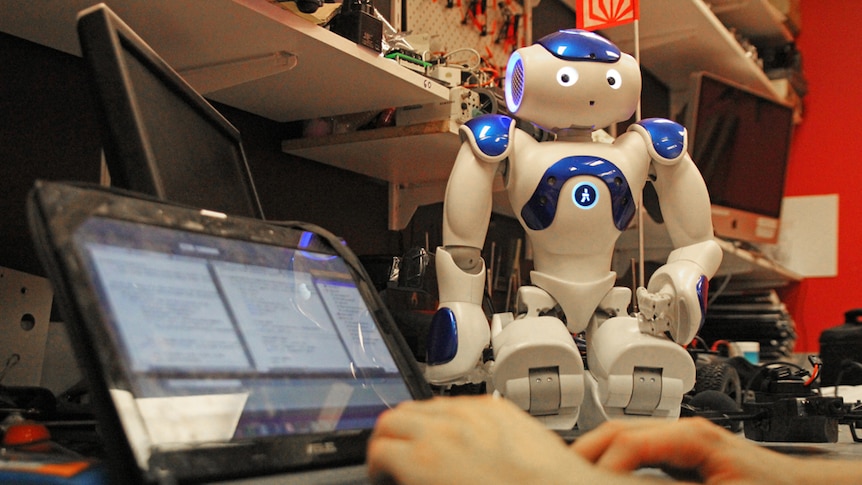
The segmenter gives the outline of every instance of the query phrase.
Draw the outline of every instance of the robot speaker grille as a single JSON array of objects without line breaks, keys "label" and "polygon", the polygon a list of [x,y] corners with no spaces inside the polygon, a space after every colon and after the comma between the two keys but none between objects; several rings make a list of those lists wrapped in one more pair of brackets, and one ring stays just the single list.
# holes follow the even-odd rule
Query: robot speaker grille
[{"label": "robot speaker grille", "polygon": [[520,58],[511,71],[511,79],[509,80],[511,88],[511,100],[514,105],[509,107],[514,111],[519,108],[522,100],[524,88],[524,66]]}]

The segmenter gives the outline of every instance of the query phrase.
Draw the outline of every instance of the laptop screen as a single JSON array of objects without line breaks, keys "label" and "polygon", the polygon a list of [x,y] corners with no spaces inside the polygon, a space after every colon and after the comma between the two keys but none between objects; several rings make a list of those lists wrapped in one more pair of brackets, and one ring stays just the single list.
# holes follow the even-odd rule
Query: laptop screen
[{"label": "laptop screen", "polygon": [[[412,397],[343,260],[337,256],[305,249],[278,247],[96,217],[81,225],[75,234],[76,246],[85,249],[88,267],[118,349],[147,435],[139,437],[154,446],[213,441],[229,441],[249,437],[370,428],[381,410]],[[172,407],[175,414],[197,402],[214,410],[203,429],[182,429],[163,416]]]},{"label": "laptop screen", "polygon": [[355,257],[343,243],[315,226],[299,223],[280,226],[253,219],[237,218],[130,197],[101,189],[45,183],[38,187],[31,198],[31,225],[54,285],[59,288],[73,343],[94,387],[94,400],[112,428],[106,446],[121,446],[132,465],[148,480],[167,475],[180,481],[245,476],[340,463],[361,463],[367,439],[380,412],[403,401],[429,397],[429,388]]}]

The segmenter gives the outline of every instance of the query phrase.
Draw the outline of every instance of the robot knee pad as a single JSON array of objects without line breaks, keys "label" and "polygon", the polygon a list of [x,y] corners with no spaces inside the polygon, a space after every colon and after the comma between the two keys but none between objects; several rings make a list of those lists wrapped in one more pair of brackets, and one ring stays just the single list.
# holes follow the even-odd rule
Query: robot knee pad
[{"label": "robot knee pad", "polygon": [[572,429],[576,422],[584,393],[583,364],[580,353],[564,324],[558,319],[551,317],[535,317],[512,319],[511,314],[495,315],[492,324],[492,346],[494,350],[494,363],[491,369],[490,391],[500,394],[542,421],[551,429]]},{"label": "robot knee pad", "polygon": [[681,346],[667,339],[644,334],[639,331],[637,319],[632,317],[618,317],[607,320],[598,328],[591,328],[587,335],[588,349],[588,360],[592,381],[591,398],[594,403],[600,405],[608,418],[628,416],[645,416],[675,418],[679,416],[682,397],[694,384],[695,368],[692,358]]}]

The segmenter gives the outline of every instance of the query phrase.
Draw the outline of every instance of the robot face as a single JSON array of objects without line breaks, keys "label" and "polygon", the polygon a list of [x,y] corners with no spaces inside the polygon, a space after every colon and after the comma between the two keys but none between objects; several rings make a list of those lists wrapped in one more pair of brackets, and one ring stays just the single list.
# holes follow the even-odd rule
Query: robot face
[{"label": "robot face", "polygon": [[567,29],[545,37],[533,45],[514,52],[509,60],[505,87],[507,104],[511,112],[521,118],[535,123],[548,130],[555,131],[568,128],[592,128],[608,126],[612,123],[628,119],[635,112],[641,89],[640,70],[634,58],[620,52],[612,43],[591,32]]}]

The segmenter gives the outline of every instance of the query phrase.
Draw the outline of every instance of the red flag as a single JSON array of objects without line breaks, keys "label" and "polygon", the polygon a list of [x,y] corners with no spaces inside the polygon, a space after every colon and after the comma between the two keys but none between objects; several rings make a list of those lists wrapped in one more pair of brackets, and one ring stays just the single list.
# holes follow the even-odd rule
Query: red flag
[{"label": "red flag", "polygon": [[577,17],[576,21],[576,25],[578,29],[594,30],[611,27],[635,21],[639,18],[639,9],[638,0],[578,0],[576,13]]}]

